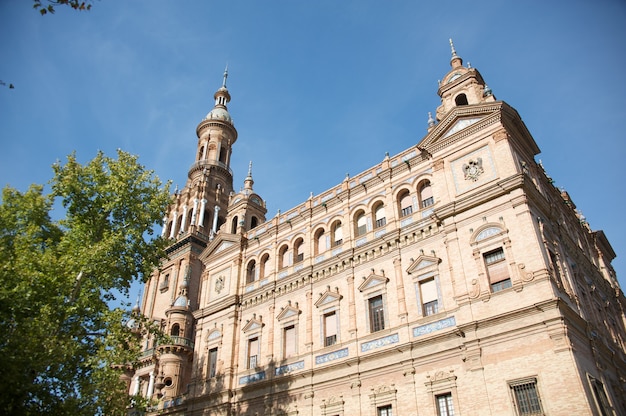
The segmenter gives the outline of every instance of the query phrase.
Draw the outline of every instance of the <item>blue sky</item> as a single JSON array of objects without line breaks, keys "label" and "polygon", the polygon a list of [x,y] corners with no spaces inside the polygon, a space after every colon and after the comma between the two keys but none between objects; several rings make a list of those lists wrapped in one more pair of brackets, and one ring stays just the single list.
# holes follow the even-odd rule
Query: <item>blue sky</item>
[{"label": "blue sky", "polygon": [[88,13],[58,7],[55,15],[40,16],[27,0],[1,0],[0,5],[0,79],[8,85],[0,87],[0,182],[25,191],[30,183],[46,183],[52,176],[51,164],[75,150],[80,161],[87,162],[100,150],[113,157],[117,148],[139,155],[140,162],[163,178],[183,187],[196,150],[195,127],[213,106],[213,93],[221,84],[225,64],[229,69],[228,87],[233,99],[228,107],[239,133],[232,160],[236,188],[241,187],[251,159],[256,190],[268,203],[268,218],[340,183],[347,173],[354,175],[420,141],[426,133],[427,113],[440,105],[436,83],[449,69],[449,37],[453,38],[458,55],[478,69],[497,97],[517,109],[542,151],[538,157],[558,186],[567,190],[594,230],[603,228],[618,256],[614,264],[623,289],[626,285],[626,223],[621,215],[626,201],[626,187],[621,181],[626,165],[626,145],[622,125],[626,120],[624,69],[626,65],[626,2],[618,0],[580,1],[438,1],[300,0],[226,1],[97,0]]}]

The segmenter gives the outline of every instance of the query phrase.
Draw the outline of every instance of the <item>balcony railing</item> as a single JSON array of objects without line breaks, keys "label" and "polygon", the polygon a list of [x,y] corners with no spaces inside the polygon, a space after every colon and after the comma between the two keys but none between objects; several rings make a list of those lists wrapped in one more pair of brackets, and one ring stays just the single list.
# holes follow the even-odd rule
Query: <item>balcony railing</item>
[{"label": "balcony railing", "polygon": [[233,174],[231,169],[224,163],[219,161],[211,160],[199,160],[192,164],[189,170],[192,171],[207,166],[217,166],[222,168],[228,171],[231,176]]}]

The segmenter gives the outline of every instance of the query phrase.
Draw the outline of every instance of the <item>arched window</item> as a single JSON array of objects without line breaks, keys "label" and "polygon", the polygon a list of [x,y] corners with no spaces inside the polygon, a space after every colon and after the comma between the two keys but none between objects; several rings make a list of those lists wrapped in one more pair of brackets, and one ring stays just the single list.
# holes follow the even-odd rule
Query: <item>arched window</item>
[{"label": "arched window", "polygon": [[202,157],[204,153],[204,146],[201,146],[199,149],[199,150],[197,158],[198,161],[203,159],[202,158]]},{"label": "arched window", "polygon": [[261,257],[260,264],[260,279],[262,279],[268,276],[269,270],[268,271],[269,266],[269,262],[270,258],[269,254],[265,254]]},{"label": "arched window", "polygon": [[455,102],[457,106],[468,105],[467,95],[463,94],[464,93],[460,94],[455,98]]},{"label": "arched window", "polygon": [[375,229],[376,228],[382,227],[386,225],[386,217],[384,204],[381,202],[374,206]]},{"label": "arched window", "polygon": [[400,211],[400,217],[405,217],[411,215],[413,211],[412,200],[411,196],[408,190],[403,190],[398,196],[398,204]]},{"label": "arched window", "polygon": [[342,225],[340,221],[336,221],[331,227],[331,231],[332,235],[331,234],[332,242],[332,246],[338,246],[342,244],[343,244],[343,238]]},{"label": "arched window", "polygon": [[211,211],[209,210],[205,210],[204,212],[204,216],[202,224],[202,227],[208,232],[211,222],[210,223]]},{"label": "arched window", "polygon": [[179,324],[175,323],[177,324],[172,325],[170,333],[171,336],[180,336],[180,328]]},{"label": "arched window", "polygon": [[178,233],[182,233],[183,230],[182,225],[182,215],[180,215],[177,220],[177,222],[176,229]]},{"label": "arched window", "polygon": [[246,284],[248,284],[254,282],[256,277],[256,264],[255,260],[251,260],[248,264],[247,266],[246,273]]},{"label": "arched window", "polygon": [[279,250],[279,269],[281,269],[289,266],[288,246],[287,245],[283,245]]},{"label": "arched window", "polygon": [[185,227],[185,230],[190,230],[190,226],[192,225],[191,221],[192,219],[193,209],[189,209],[187,215]]},{"label": "arched window", "polygon": [[231,226],[231,234],[236,234],[237,230],[238,218],[238,216],[236,216],[232,219]]},{"label": "arched window", "polygon": [[294,247],[294,264],[303,261],[304,257],[304,241],[301,237],[295,242]]},{"label": "arched window", "polygon": [[170,220],[167,224],[166,232],[162,235],[165,237],[169,237],[170,234],[173,226],[173,222],[171,221]]},{"label": "arched window", "polygon": [[225,147],[221,147],[220,152],[219,160],[221,163],[226,164],[227,156],[227,150]]},{"label": "arched window", "polygon": [[256,216],[252,216],[251,221],[251,229],[256,228],[258,224],[258,218]]},{"label": "arched window", "polygon": [[358,236],[365,235],[367,231],[367,221],[366,217],[365,212],[361,210],[355,215],[355,235]]},{"label": "arched window", "polygon": [[434,200],[431,186],[429,181],[427,180],[420,184],[418,192],[419,192],[420,209],[423,209],[434,204]]},{"label": "arched window", "polygon": [[316,255],[320,254],[326,251],[327,250],[327,246],[326,241],[327,237],[323,228],[319,228],[315,233],[315,249],[314,251]]}]

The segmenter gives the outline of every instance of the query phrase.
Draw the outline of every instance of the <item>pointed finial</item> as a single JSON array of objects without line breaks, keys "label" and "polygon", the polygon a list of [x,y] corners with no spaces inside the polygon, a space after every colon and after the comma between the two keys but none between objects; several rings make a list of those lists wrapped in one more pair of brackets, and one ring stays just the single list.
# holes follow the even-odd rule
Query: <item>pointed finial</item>
[{"label": "pointed finial", "polygon": [[451,49],[452,57],[453,58],[457,57],[456,51],[454,47],[453,41],[450,37],[449,41]]},{"label": "pointed finial", "polygon": [[226,64],[226,65],[223,76],[223,83],[222,87],[226,88],[226,82],[228,75],[228,64]]},{"label": "pointed finial", "polygon": [[433,127],[435,125],[435,121],[432,116],[431,112],[428,112],[428,125],[429,127]]},{"label": "pointed finial", "polygon": [[251,177],[252,175],[252,161],[250,161],[249,164],[248,176]]}]

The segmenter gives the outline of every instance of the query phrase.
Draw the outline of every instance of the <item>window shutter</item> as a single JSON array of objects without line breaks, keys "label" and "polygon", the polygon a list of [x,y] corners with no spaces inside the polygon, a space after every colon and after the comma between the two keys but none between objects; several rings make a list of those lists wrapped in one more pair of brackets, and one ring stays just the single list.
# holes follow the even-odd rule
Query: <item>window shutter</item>
[{"label": "window shutter", "polygon": [[434,278],[429,280],[425,281],[420,284],[420,288],[422,303],[426,304],[426,303],[438,300],[437,288]]}]

